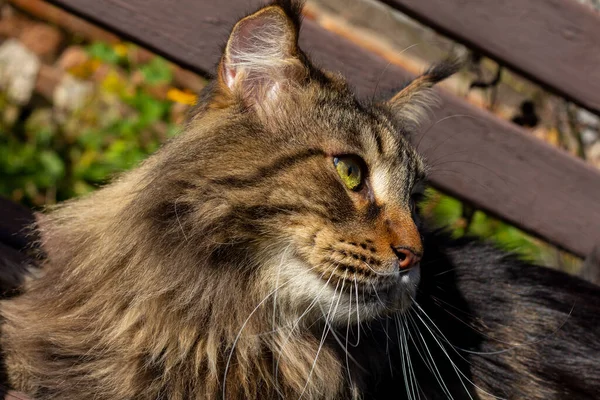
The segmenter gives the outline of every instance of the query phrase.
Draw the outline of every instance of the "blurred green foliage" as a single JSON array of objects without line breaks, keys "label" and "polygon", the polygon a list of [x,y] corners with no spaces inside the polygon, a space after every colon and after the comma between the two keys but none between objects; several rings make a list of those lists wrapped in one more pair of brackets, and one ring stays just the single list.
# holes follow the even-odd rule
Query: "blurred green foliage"
[{"label": "blurred green foliage", "polygon": [[[166,138],[175,133],[176,129],[169,116],[173,103],[153,95],[153,89],[159,85],[170,85],[174,78],[167,62],[159,57],[152,58],[149,62],[137,65],[130,62],[127,54],[129,45],[121,44],[113,46],[103,43],[93,43],[85,48],[91,59],[88,68],[80,68],[83,74],[94,71],[100,64],[109,65],[108,71],[100,83],[100,90],[94,92],[85,105],[69,115],[58,115],[49,104],[31,109],[22,109],[10,104],[0,95],[0,109],[3,115],[0,124],[0,194],[31,207],[47,205],[89,192],[118,172],[131,168],[157,149]],[[130,78],[136,73],[142,74],[143,82],[133,85]],[[14,113],[20,114],[19,118],[6,118]]]},{"label": "blurred green foliage", "polygon": [[149,63],[141,67],[141,71],[143,74],[147,83],[154,84],[169,83],[173,78],[172,71],[168,68],[168,64],[163,59],[156,57]]},{"label": "blurred green foliage", "polygon": [[432,189],[428,189],[426,195],[427,201],[421,206],[423,210],[436,226],[450,228],[452,236],[459,237],[466,235],[475,236],[494,240],[503,248],[510,251],[518,250],[524,257],[530,260],[536,260],[540,258],[540,247],[538,241],[513,226],[491,217],[479,210],[475,210],[465,218],[465,206],[461,201]]},{"label": "blurred green foliage", "polygon": [[101,42],[95,42],[87,47],[87,51],[89,55],[93,58],[106,63],[115,65],[118,64],[126,59],[123,55],[116,51],[114,47],[107,43]]},{"label": "blurred green foliage", "polygon": [[464,236],[479,237],[493,242],[500,248],[517,254],[523,259],[537,264],[555,267],[574,274],[581,266],[581,260],[546,243],[528,234],[513,226],[487,214],[479,210],[475,210],[459,200],[444,194],[430,187],[426,193],[425,200],[420,206],[421,212],[435,227],[448,230],[453,237],[458,238]]}]

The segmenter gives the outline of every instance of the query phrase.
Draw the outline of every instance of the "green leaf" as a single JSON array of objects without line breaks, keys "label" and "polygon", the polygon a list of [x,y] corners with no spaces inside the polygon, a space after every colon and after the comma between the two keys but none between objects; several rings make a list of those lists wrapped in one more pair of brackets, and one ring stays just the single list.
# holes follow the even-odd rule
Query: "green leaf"
[{"label": "green leaf", "polygon": [[170,106],[169,102],[158,100],[146,93],[142,92],[138,92],[128,103],[139,111],[138,129],[143,129],[155,122],[164,118],[168,112]]},{"label": "green leaf", "polygon": [[149,63],[144,65],[140,67],[140,70],[144,76],[145,79],[148,84],[153,85],[164,83],[169,83],[173,80],[173,75],[168,63],[163,58],[157,57],[152,59]]},{"label": "green leaf", "polygon": [[41,151],[39,158],[42,168],[41,174],[49,176],[53,181],[55,181],[63,177],[65,173],[65,166],[63,160],[54,152],[49,150]]},{"label": "green leaf", "polygon": [[95,42],[88,46],[87,51],[90,56],[104,62],[111,64],[118,64],[120,59],[121,58],[109,44],[101,42]]},{"label": "green leaf", "polygon": [[85,148],[92,149],[99,149],[102,145],[104,141],[103,134],[99,130],[93,129],[84,129],[81,133],[77,138],[77,143]]}]

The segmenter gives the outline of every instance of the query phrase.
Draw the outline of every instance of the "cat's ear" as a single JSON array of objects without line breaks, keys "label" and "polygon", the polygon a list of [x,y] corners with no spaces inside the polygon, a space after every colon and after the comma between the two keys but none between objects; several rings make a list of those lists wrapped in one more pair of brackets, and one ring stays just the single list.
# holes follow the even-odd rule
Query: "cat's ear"
[{"label": "cat's ear", "polygon": [[221,90],[225,94],[244,101],[250,105],[257,105],[261,106],[276,99],[282,92],[306,78],[308,71],[298,46],[298,39],[301,3],[296,1],[279,1],[256,12],[240,20],[234,27],[229,38],[218,68],[218,79]]},{"label": "cat's ear", "polygon": [[396,117],[401,121],[409,125],[414,129],[418,129],[427,119],[429,111],[437,102],[437,98],[436,94],[432,89],[434,85],[457,72],[463,63],[455,59],[449,59],[431,67],[424,73],[416,78],[391,98],[387,103]]}]

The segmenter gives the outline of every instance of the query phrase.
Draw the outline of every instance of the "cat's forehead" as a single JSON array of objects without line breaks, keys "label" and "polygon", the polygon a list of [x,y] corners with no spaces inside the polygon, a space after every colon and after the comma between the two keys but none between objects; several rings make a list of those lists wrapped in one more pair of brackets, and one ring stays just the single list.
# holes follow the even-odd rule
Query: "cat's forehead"
[{"label": "cat's forehead", "polygon": [[322,103],[315,105],[320,110],[313,114],[321,119],[314,125],[318,126],[314,141],[330,147],[325,149],[328,153],[347,153],[359,155],[365,162],[369,171],[371,185],[376,196],[383,199],[394,200],[397,196],[405,197],[407,191],[417,182],[425,179],[426,169],[424,161],[411,144],[399,121],[393,120],[381,107],[363,105],[355,101]]},{"label": "cat's forehead", "polygon": [[326,130],[330,132],[333,137],[350,148],[354,148],[369,164],[385,164],[391,169],[409,169],[419,175],[425,174],[425,165],[422,158],[416,151],[408,139],[408,132],[404,131],[400,123],[391,118],[383,109],[377,106],[364,106],[357,102],[342,105],[333,104],[328,107],[322,107],[325,111],[317,113],[323,120]]}]

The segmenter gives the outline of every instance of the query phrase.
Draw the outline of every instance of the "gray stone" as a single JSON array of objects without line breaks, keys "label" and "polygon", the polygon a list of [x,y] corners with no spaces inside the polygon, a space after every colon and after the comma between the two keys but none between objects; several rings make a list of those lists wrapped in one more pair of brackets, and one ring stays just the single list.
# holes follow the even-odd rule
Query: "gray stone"
[{"label": "gray stone", "polygon": [[53,103],[56,110],[64,112],[73,112],[78,110],[85,106],[93,93],[93,83],[80,80],[66,74],[54,91],[53,98]]},{"label": "gray stone", "polygon": [[40,62],[37,56],[15,39],[8,39],[0,47],[0,90],[4,90],[10,102],[20,105],[23,105],[28,103],[34,90],[38,72],[40,68]]}]

